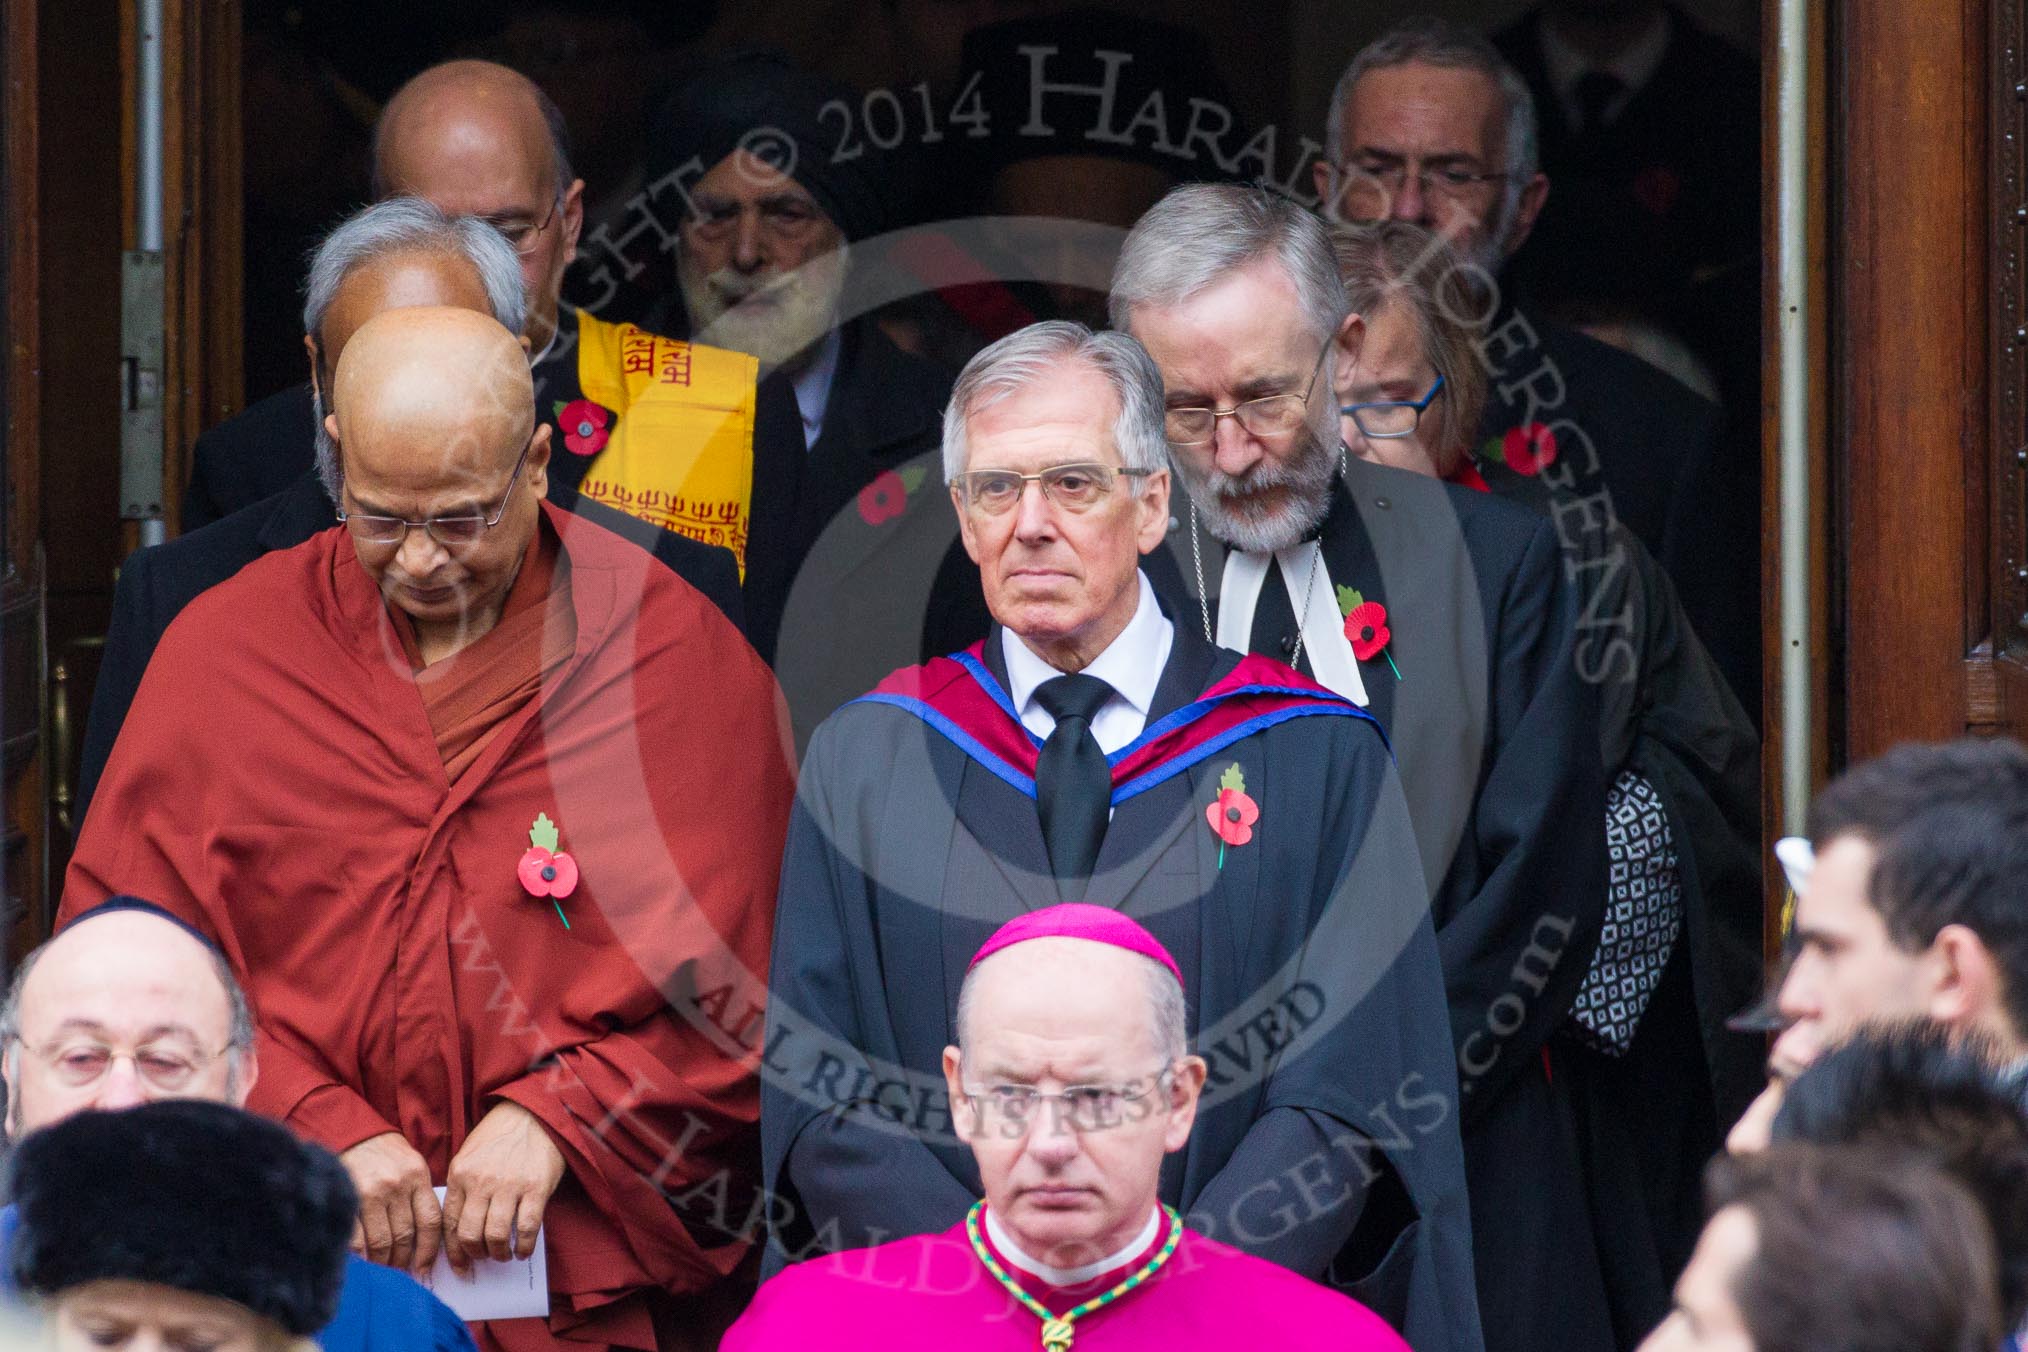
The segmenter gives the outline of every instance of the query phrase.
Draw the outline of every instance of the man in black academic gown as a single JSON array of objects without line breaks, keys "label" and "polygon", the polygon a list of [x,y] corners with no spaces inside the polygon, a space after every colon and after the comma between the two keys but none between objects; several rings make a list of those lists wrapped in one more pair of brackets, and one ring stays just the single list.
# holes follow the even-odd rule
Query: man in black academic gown
[{"label": "man in black academic gown", "polygon": [[1165,1165],[1161,1194],[1211,1236],[1351,1289],[1423,1350],[1479,1347],[1441,969],[1414,839],[1384,738],[1373,718],[1276,662],[1213,648],[1182,612],[1162,607],[1137,564],[1166,534],[1170,501],[1158,373],[1132,339],[1057,320],[1019,331],[976,356],[953,391],[944,472],[997,625],[981,645],[897,674],[829,719],[811,742],[787,849],[772,964],[763,1112],[764,1177],[775,1205],[774,1261],[949,1228],[979,1196],[979,1177],[951,1122],[937,1067],[970,955],[1007,918],[1068,898],[1119,908],[1153,930],[1190,975],[1194,1045],[1209,1060],[1212,1097],[1188,1149]]},{"label": "man in black academic gown", "polygon": [[1758,441],[1728,437],[1724,410],[1648,363],[1520,304],[1506,286],[1508,265],[1528,241],[1553,187],[1536,154],[1537,110],[1527,86],[1485,38],[1443,20],[1415,19],[1401,24],[1357,53],[1339,79],[1328,114],[1326,158],[1315,167],[1316,186],[1327,214],[1353,222],[1392,216],[1444,233],[1470,264],[1498,283],[1482,347],[1492,378],[1480,440],[1484,458],[1553,454],[1574,468],[1579,493],[1607,491],[1613,512],[1668,570],[1693,624],[1750,714],[1758,715],[1760,678],[1759,483]]},{"label": "man in black academic gown", "polygon": [[1551,523],[1511,503],[1345,455],[1332,390],[1357,356],[1338,341],[1353,322],[1323,222],[1285,199],[1254,188],[1205,184],[1175,190],[1130,232],[1112,282],[1113,323],[1141,340],[1164,374],[1168,439],[1188,497],[1181,566],[1164,570],[1177,606],[1225,645],[1288,659],[1372,713],[1390,735],[1431,891],[1460,1078],[1480,1308],[1489,1348],[1611,1350],[1613,1341],[1598,1248],[1587,1213],[1582,1165],[1552,1034],[1564,1028],[1599,934],[1605,898],[1604,783],[1598,751],[1597,694],[1574,670],[1575,596],[1560,578],[1560,549]]},{"label": "man in black academic gown", "polygon": [[[523,293],[512,249],[495,230],[473,218],[450,219],[419,199],[398,198],[364,209],[332,231],[313,256],[306,314],[314,389],[328,389],[339,354],[354,331],[382,310],[417,304],[481,309],[514,333],[523,321]],[[271,496],[170,542],[134,553],[121,570],[84,740],[76,814],[81,821],[160,637],[188,603],[266,553],[291,548],[335,525],[339,474],[335,446],[323,428],[311,438],[316,463]],[[738,626],[742,619],[737,568],[729,551],[683,538],[586,498],[551,478],[549,500],[639,543],[708,597]]]},{"label": "man in black academic gown", "polygon": [[1570,492],[1571,467],[1562,462],[1516,467],[1472,454],[1487,383],[1475,351],[1476,282],[1439,238],[1407,221],[1333,230],[1333,244],[1357,325],[1352,380],[1336,387],[1341,433],[1350,454],[1499,496],[1548,517],[1562,546],[1565,576],[1580,596],[1574,666],[1600,696],[1601,763],[1607,780],[1608,906],[1600,944],[1572,1014],[1578,1043],[1558,1062],[1572,1093],[1597,1231],[1612,1238],[1605,1270],[1618,1336],[1628,1345],[1659,1323],[1703,1222],[1702,1167],[1760,1084],[1765,1044],[1730,1030],[1727,1022],[1763,981],[1759,739],[1681,611],[1669,581],[1647,550],[1594,496]]}]

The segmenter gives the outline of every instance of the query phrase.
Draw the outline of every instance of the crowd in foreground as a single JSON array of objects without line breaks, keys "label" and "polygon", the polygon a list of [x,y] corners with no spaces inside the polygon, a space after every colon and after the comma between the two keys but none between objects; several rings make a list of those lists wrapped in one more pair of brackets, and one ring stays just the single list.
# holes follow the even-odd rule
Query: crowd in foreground
[{"label": "crowd in foreground", "polygon": [[[1316,209],[1245,182],[1158,182],[1062,164],[1108,139],[1046,140],[1053,172],[1146,192],[1115,242],[1094,324],[968,300],[988,329],[944,381],[912,316],[859,308],[844,278],[890,281],[865,216],[881,192],[819,143],[827,90],[777,62],[728,62],[671,105],[683,324],[622,325],[559,301],[584,214],[559,115],[522,76],[475,60],[425,70],[388,101],[373,140],[376,195],[317,248],[305,286],[306,385],[207,434],[191,498],[221,518],[128,563],[89,728],[84,816],[51,941],[17,971],[3,1025],[14,1187],[4,1226],[11,1279],[78,1346],[607,1348],[984,1345],[1057,1351],[1235,1342],[1447,1352],[1614,1352],[1635,1347],[1990,1349],[2019,1324],[2028,941],[2016,892],[2028,757],[2010,743],[1908,749],[1848,773],[1818,803],[1779,995],[1729,1028],[1762,987],[1757,733],[1701,627],[1699,558],[1726,538],[1698,505],[1716,462],[1654,449],[1711,410],[1642,362],[1516,309],[1500,281],[1544,201],[1529,88],[1483,38],[1418,21],[1360,52],[1338,86]],[[1107,71],[1161,72],[1108,47]],[[760,157],[756,126],[800,147]]]},{"label": "crowd in foreground", "polygon": [[[1705,1173],[1708,1218],[1664,1320],[1642,1349],[1991,1351],[2028,1315],[2028,1123],[2018,1018],[2004,992],[2019,975],[2019,839],[2028,804],[2028,753],[2008,742],[1905,747],[1836,780],[1811,809],[1812,863],[1798,863],[1795,958],[1770,999],[1791,1020],[1771,1059],[1768,1088]],[[1385,1320],[1341,1291],[1207,1237],[1161,1195],[1164,1163],[1188,1149],[1207,1091],[1208,1058],[1191,1050],[1183,969],[1149,929],[1109,906],[1048,904],[1003,923],[965,962],[953,1042],[940,1057],[954,1134],[972,1155],[983,1192],[948,1229],[799,1262],[767,1281],[721,1342],[727,1348],[1002,1346],[1012,1348],[1221,1346],[1241,1338],[1279,1347],[1400,1349],[1409,1346]],[[260,1066],[249,1008],[230,965],[209,938],[146,901],[117,897],[79,916],[17,972],[0,1019],[7,1047],[11,1203],[0,1217],[6,1284],[47,1316],[55,1346],[246,1349],[471,1347],[465,1325],[401,1271],[358,1258],[360,1194],[338,1158],[243,1108]],[[531,1234],[446,1207],[441,1239],[455,1269],[527,1253]]]}]

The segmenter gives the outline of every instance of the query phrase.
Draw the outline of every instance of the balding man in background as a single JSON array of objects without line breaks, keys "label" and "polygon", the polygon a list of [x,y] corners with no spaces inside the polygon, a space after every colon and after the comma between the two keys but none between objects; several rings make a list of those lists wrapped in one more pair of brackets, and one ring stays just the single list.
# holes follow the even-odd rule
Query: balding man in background
[{"label": "balding man in background", "polygon": [[747,1247],[739,1234],[684,1223],[662,1190],[748,1177],[758,1095],[726,1021],[758,1006],[790,789],[771,679],[730,623],[636,546],[545,501],[551,429],[536,419],[526,355],[506,328],[469,310],[419,306],[381,312],[352,335],[337,363],[328,428],[339,452],[343,528],[269,556],[194,601],[164,636],[112,759],[68,876],[60,920],[121,891],[142,892],[215,939],[245,977],[265,1035],[250,1104],[341,1155],[359,1188],[368,1253],[407,1264],[437,1230],[455,1266],[527,1252],[547,1228],[549,1318],[489,1322],[476,1330],[482,1347],[647,1347],[696,1317],[683,1303],[731,1273]]},{"label": "balding man in background", "polygon": [[[566,126],[554,104],[525,76],[492,62],[459,60],[423,70],[389,98],[375,132],[374,185],[377,196],[415,195],[448,214],[482,217],[504,236],[517,254],[526,294],[525,337],[534,376],[538,415],[552,426],[557,447],[550,477],[557,489],[573,490],[670,531],[731,550],[743,569],[757,444],[801,450],[803,430],[787,386],[760,395],[757,363],[745,354],[661,338],[629,325],[613,325],[559,302],[562,275],[578,247],[584,184],[572,175]],[[312,420],[299,417],[305,396],[300,390],[279,395],[242,415],[250,425],[197,450],[185,517],[186,526],[261,498],[298,476],[311,462]]]},{"label": "balding man in background", "polygon": [[583,220],[584,182],[573,175],[561,113],[532,81],[502,65],[463,59],[426,69],[396,91],[383,109],[374,140],[374,192],[379,199],[401,194],[424,197],[448,213],[476,215],[496,227],[519,254],[529,308],[523,333],[538,360],[558,335],[561,278],[575,251]]},{"label": "balding man in background", "polygon": [[[122,896],[80,917],[58,936],[29,954],[16,969],[0,1012],[0,1065],[7,1087],[6,1135],[10,1142],[83,1111],[124,1109],[167,1098],[201,1099],[243,1107],[258,1076],[253,1023],[245,996],[223,956],[197,933],[150,904]],[[355,1257],[348,1261],[336,1316],[316,1335],[323,1352],[404,1352],[408,1349],[469,1350],[472,1343],[463,1325],[450,1310],[402,1273]],[[0,1213],[0,1287],[11,1282],[10,1249],[17,1218],[11,1206]]]},{"label": "balding man in background", "polygon": [[[411,306],[452,306],[490,315],[510,332],[519,332],[527,309],[515,252],[497,232],[473,217],[448,217],[420,198],[394,198],[358,212],[330,232],[312,259],[305,286],[304,339],[312,379],[298,393],[304,407],[282,418],[277,396],[206,435],[257,449],[277,444],[266,428],[304,423],[300,439],[290,430],[281,441],[300,440],[315,451],[276,492],[178,540],[132,554],[121,571],[84,741],[75,812],[82,821],[157,643],[175,617],[196,597],[270,551],[293,547],[334,526],[341,478],[334,444],[321,424],[334,369],[352,333],[382,311]],[[634,540],[704,594],[737,625],[742,617],[737,566],[728,552],[654,527],[552,483],[549,497],[557,505]]]}]

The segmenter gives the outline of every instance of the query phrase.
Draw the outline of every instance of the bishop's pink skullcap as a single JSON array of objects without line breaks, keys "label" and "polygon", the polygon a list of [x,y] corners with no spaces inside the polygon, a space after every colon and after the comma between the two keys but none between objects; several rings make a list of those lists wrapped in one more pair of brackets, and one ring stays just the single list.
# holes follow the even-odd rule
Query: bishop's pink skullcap
[{"label": "bishop's pink skullcap", "polygon": [[1176,962],[1163,945],[1142,925],[1118,911],[1090,903],[1062,903],[1018,916],[1002,925],[977,951],[967,969],[1005,949],[1030,940],[1051,937],[1065,937],[1093,941],[1143,955],[1161,964],[1182,985],[1184,980]]}]

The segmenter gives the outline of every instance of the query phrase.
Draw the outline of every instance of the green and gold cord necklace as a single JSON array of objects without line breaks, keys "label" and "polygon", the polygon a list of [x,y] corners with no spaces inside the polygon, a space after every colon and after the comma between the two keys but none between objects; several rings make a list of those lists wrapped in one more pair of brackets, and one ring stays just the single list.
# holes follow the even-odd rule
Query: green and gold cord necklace
[{"label": "green and gold cord necklace", "polygon": [[1170,1222],[1167,1238],[1147,1264],[1107,1291],[1084,1302],[1058,1317],[1020,1286],[991,1253],[982,1237],[980,1219],[987,1203],[982,1199],[970,1209],[964,1223],[971,1247],[988,1271],[1016,1300],[1042,1321],[1041,1340],[1042,1352],[1069,1352],[1072,1345],[1075,1321],[1119,1299],[1151,1278],[1175,1253],[1185,1230],[1181,1218],[1171,1207],[1162,1207]]}]

